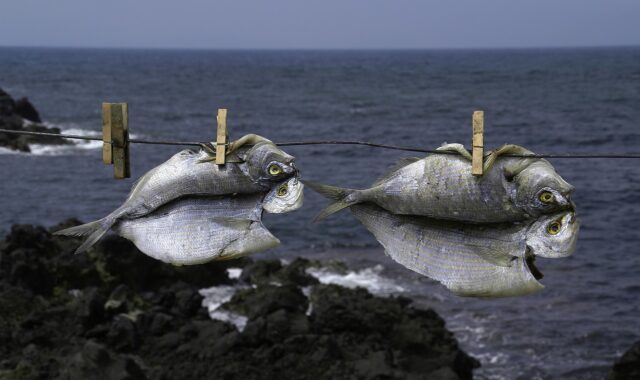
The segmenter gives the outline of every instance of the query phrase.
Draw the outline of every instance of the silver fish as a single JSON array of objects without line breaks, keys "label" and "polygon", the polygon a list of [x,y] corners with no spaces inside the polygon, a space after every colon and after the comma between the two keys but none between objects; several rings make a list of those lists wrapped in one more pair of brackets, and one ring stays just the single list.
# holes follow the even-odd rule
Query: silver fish
[{"label": "silver fish", "polygon": [[520,221],[574,207],[569,197],[575,188],[559,176],[548,161],[538,158],[507,157],[503,155],[512,153],[534,154],[522,147],[507,145],[493,152],[487,157],[484,176],[476,177],[471,174],[471,164],[469,152],[460,144],[448,144],[438,150],[456,152],[456,154],[433,154],[421,159],[416,158],[404,159],[370,188],[363,190],[347,189],[305,182],[313,189],[335,201],[318,214],[318,220],[351,205],[366,202],[372,202],[396,214],[428,216],[433,218],[478,223],[512,222]]},{"label": "silver fish", "polygon": [[56,235],[80,236],[90,235],[78,249],[76,253],[84,252],[101,238],[118,220],[137,218],[148,214],[161,206],[181,197],[192,195],[211,196],[215,195],[263,193],[268,191],[276,184],[298,173],[293,164],[294,158],[281,150],[271,142],[259,142],[251,147],[241,149],[228,161],[238,161],[219,166],[211,162],[211,152],[204,149],[198,151],[184,150],[178,153],[162,164],[150,170],[135,183],[124,204],[102,219],[79,226],[55,232]]},{"label": "silver fish", "polygon": [[143,252],[153,258],[176,265],[193,265],[215,260],[227,260],[263,251],[278,246],[281,242],[268,231],[262,223],[262,211],[270,209],[277,213],[291,212],[302,205],[302,184],[294,178],[274,188],[269,194],[257,194],[216,197],[194,197],[182,198],[171,202],[144,216],[134,219],[123,219],[115,224],[114,231],[123,237],[129,239]]},{"label": "silver fish", "polygon": [[436,220],[423,217],[416,217],[393,214],[371,203],[350,206],[351,213],[372,233],[385,249],[386,254],[394,260],[409,269],[438,281],[455,294],[461,296],[490,298],[525,295],[536,292],[545,287],[537,280],[543,277],[534,264],[535,257],[566,257],[574,252],[580,224],[572,211],[542,216],[538,220],[520,224],[508,223],[486,225],[464,224]]}]

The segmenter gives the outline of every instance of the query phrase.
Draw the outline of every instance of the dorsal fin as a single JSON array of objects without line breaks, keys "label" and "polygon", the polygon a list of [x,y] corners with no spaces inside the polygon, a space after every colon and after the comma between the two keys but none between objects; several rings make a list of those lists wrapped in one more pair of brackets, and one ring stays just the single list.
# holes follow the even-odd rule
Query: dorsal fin
[{"label": "dorsal fin", "polygon": [[377,186],[384,182],[388,179],[392,177],[395,172],[402,168],[415,162],[421,159],[417,157],[407,157],[400,159],[388,168],[382,176],[377,179],[372,186],[373,187]]}]

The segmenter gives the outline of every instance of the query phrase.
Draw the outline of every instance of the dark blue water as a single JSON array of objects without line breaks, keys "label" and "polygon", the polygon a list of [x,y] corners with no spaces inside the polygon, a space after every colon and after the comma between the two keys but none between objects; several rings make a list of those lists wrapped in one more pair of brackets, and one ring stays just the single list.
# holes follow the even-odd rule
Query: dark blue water
[{"label": "dark blue water", "polygon": [[[470,143],[472,110],[483,109],[486,116],[485,143],[489,148],[506,142],[520,144],[538,152],[640,152],[640,49],[329,52],[238,52],[6,49],[0,49],[0,86],[14,96],[29,96],[47,122],[69,129],[99,132],[101,123],[100,104],[104,101],[128,101],[131,131],[139,137],[196,140],[214,139],[216,108],[228,107],[231,138],[254,132],[278,141],[322,139],[357,139],[435,149],[442,141]],[[640,160],[551,159],[560,174],[577,188],[575,199],[583,226],[576,254],[568,259],[538,260],[547,288],[539,294],[522,298],[486,301],[454,297],[432,281],[414,274],[387,259],[373,238],[345,212],[319,225],[308,222],[325,201],[308,191],[304,208],[296,213],[266,216],[266,223],[284,243],[280,249],[257,257],[284,257],[339,258],[360,269],[382,263],[384,274],[403,286],[418,303],[432,307],[442,314],[465,348],[482,360],[483,368],[476,373],[480,379],[572,379],[601,378],[615,357],[640,338],[640,231]],[[100,150],[79,147],[64,151],[38,151],[40,155],[0,154],[0,233],[4,234],[12,223],[52,224],[72,215],[87,221],[102,217],[122,202],[133,180],[113,181],[111,167],[102,165]],[[305,178],[350,187],[365,187],[399,157],[407,156],[403,152],[351,146],[311,146],[286,149],[295,155]],[[175,147],[133,145],[131,154],[134,178],[177,152]]]}]

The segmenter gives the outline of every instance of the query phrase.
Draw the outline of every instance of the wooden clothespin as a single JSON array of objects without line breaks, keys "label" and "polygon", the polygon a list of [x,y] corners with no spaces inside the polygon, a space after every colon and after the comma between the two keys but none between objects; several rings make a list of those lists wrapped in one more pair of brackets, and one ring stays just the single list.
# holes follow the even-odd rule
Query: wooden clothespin
[{"label": "wooden clothespin", "polygon": [[484,112],[480,110],[477,111],[474,111],[472,118],[473,133],[472,138],[472,175],[477,176],[483,176],[483,143],[484,121]]},{"label": "wooden clothespin", "polygon": [[130,159],[129,146],[128,123],[128,103],[102,103],[103,129],[103,162],[109,165],[114,164],[114,178],[121,179],[130,177]]},{"label": "wooden clothespin", "polygon": [[216,152],[216,161],[215,161],[217,165],[225,165],[226,150],[226,146],[228,138],[227,125],[226,126],[227,109],[218,109],[217,120],[217,129]]}]

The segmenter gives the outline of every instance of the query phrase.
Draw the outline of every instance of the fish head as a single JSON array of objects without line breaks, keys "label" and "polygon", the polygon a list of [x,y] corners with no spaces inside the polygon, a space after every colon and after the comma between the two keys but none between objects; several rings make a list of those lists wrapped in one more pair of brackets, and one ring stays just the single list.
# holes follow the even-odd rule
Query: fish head
[{"label": "fish head", "polygon": [[548,161],[540,159],[534,160],[526,159],[524,163],[515,171],[506,171],[505,176],[506,181],[511,183],[513,188],[512,196],[516,205],[522,208],[525,212],[533,217],[556,212],[563,210],[574,210],[575,206],[571,201],[571,195],[575,189],[573,186],[568,183],[559,175]]},{"label": "fish head", "polygon": [[265,197],[263,201],[263,209],[270,213],[285,213],[299,209],[303,203],[303,193],[304,185],[296,176],[274,187]]},{"label": "fish head", "polygon": [[294,176],[298,174],[298,171],[294,164],[295,158],[280,149],[272,143],[268,142],[259,142],[244,153],[244,161],[247,163],[248,173],[252,180],[270,188],[275,184]]},{"label": "fish head", "polygon": [[548,258],[557,258],[570,256],[575,250],[580,224],[573,210],[561,212],[542,216],[532,223],[527,232],[526,239],[526,244],[530,253],[536,256]]}]

